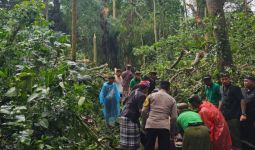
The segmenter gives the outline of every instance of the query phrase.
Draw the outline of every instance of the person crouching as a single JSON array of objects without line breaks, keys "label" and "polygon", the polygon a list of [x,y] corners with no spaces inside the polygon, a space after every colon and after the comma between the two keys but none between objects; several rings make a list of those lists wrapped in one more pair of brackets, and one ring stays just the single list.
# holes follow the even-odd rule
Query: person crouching
[{"label": "person crouching", "polygon": [[195,112],[188,110],[188,106],[186,103],[182,103],[177,105],[179,115],[177,119],[177,126],[179,130],[183,135],[183,144],[182,149],[185,150],[211,150],[210,137],[209,133],[209,129],[205,126],[199,114]]}]

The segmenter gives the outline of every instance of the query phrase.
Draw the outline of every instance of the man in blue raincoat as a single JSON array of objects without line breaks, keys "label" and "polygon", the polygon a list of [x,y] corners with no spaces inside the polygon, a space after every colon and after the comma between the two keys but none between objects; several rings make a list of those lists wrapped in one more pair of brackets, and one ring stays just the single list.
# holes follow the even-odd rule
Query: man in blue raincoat
[{"label": "man in blue raincoat", "polygon": [[109,76],[108,79],[108,81],[104,83],[100,93],[100,104],[101,104],[103,108],[103,112],[107,125],[113,125],[117,120],[120,114],[120,93],[116,84],[114,81],[115,80],[114,76]]}]

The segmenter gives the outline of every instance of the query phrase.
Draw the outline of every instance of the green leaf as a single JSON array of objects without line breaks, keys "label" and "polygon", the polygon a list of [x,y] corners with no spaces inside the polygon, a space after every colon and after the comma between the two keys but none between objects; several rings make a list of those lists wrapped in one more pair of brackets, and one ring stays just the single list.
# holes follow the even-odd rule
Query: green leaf
[{"label": "green leaf", "polygon": [[21,131],[19,136],[20,140],[20,142],[24,144],[29,145],[31,144],[31,136],[33,132],[33,130],[27,129],[28,130]]},{"label": "green leaf", "polygon": [[17,120],[17,122],[24,122],[25,120],[25,116],[23,115],[16,115],[15,117]]},{"label": "green leaf", "polygon": [[45,145],[46,149],[51,150],[49,149],[53,149],[55,148],[49,145]]},{"label": "green leaf", "polygon": [[13,97],[17,96],[17,91],[16,87],[13,87],[9,89],[5,95],[5,96],[9,97]]},{"label": "green leaf", "polygon": [[17,106],[19,107],[15,107],[14,111],[15,109],[15,111],[18,110],[26,110],[27,109],[26,106]]},{"label": "green leaf", "polygon": [[82,106],[85,100],[85,97],[80,97],[79,102],[78,100],[78,105],[81,106]]},{"label": "green leaf", "polygon": [[64,88],[64,84],[65,83],[61,82],[60,81],[59,86],[64,89],[65,87]]},{"label": "green leaf", "polygon": [[43,112],[41,116],[43,117],[47,117],[49,114],[49,112]]},{"label": "green leaf", "polygon": [[45,128],[48,128],[49,124],[47,119],[44,118],[42,119],[38,122],[39,125]]},{"label": "green leaf", "polygon": [[6,74],[2,71],[0,71],[0,78],[2,78],[6,77]]},{"label": "green leaf", "polygon": [[11,112],[9,110],[2,108],[0,109],[0,113],[5,114],[11,114]]},{"label": "green leaf", "polygon": [[34,93],[28,98],[28,102],[31,102],[32,101],[40,95],[39,93]]}]

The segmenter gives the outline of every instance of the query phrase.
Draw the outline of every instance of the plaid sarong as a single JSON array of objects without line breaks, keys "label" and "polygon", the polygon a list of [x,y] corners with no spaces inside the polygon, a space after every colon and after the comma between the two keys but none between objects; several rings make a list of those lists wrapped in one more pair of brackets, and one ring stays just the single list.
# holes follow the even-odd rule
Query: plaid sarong
[{"label": "plaid sarong", "polygon": [[124,149],[135,149],[139,148],[140,142],[140,131],[139,127],[137,123],[134,123],[127,118],[125,117],[121,117],[119,118],[120,128],[120,146]]}]

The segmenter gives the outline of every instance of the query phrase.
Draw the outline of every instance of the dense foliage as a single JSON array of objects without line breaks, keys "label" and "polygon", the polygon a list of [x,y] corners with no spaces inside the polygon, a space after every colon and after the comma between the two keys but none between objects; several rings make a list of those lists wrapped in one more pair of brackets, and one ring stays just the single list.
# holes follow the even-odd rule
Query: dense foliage
[{"label": "dense foliage", "polygon": [[[204,18],[205,30],[198,27],[194,19],[191,19],[182,26],[177,35],[171,35],[150,46],[144,46],[134,49],[134,54],[144,59],[139,63],[143,64],[142,69],[146,73],[150,70],[155,70],[158,72],[161,79],[169,79],[172,84],[172,94],[180,100],[194,92],[199,92],[202,86],[201,81],[203,75],[208,74],[212,74],[217,83],[218,82],[219,72],[217,68],[216,44],[212,36],[212,25],[208,18]],[[254,29],[255,25],[254,20],[255,19],[254,15],[249,15],[242,12],[236,12],[227,15],[227,20],[229,27],[229,35],[234,61],[233,68],[228,68],[226,71],[232,74],[237,84],[242,85],[242,79],[244,75],[250,74],[254,74],[254,52],[255,54],[253,36],[255,32]]]},{"label": "dense foliage", "polygon": [[[37,1],[24,1],[10,10],[1,9],[0,48],[1,65],[0,74],[0,82],[1,86],[0,93],[0,140],[0,149],[75,149],[79,148],[94,149],[106,149],[109,144],[117,144],[115,143],[107,143],[105,137],[110,137],[106,134],[113,131],[99,130],[105,126],[97,126],[103,122],[102,117],[97,99],[99,88],[104,80],[101,75],[108,71],[106,67],[93,69],[94,65],[88,65],[81,63],[70,62],[66,60],[67,52],[70,46],[68,36],[62,33],[54,31],[48,28],[49,23],[44,18],[41,12],[44,7],[43,4]],[[101,140],[97,140],[100,136]]]},{"label": "dense foliage", "polygon": [[[216,82],[219,74],[217,66],[217,42],[214,36],[214,21],[218,19],[206,16],[200,18],[188,11],[182,0],[156,0],[153,7],[153,0],[116,0],[116,19],[112,15],[113,0],[78,0],[78,55],[77,62],[68,61],[70,52],[71,14],[71,4],[69,0],[16,0],[5,1],[1,0],[0,5],[0,104],[0,149],[112,149],[118,145],[118,127],[106,128],[103,119],[98,99],[99,90],[104,81],[104,77],[110,70],[107,65],[97,66],[84,58],[92,58],[92,43],[93,34],[97,35],[98,59],[98,64],[109,63],[110,67],[122,67],[126,63],[130,63],[145,74],[152,70],[157,71],[160,79],[169,80],[171,84],[171,94],[180,102],[194,92],[201,92],[202,88],[201,77],[206,74],[211,74]],[[248,74],[255,74],[255,40],[255,17],[249,8],[246,12],[241,0],[230,1],[236,6],[225,13],[227,30],[234,62],[232,67],[225,69],[233,75],[235,83],[242,86],[242,76]],[[45,20],[45,10],[49,4],[49,20]]]}]

